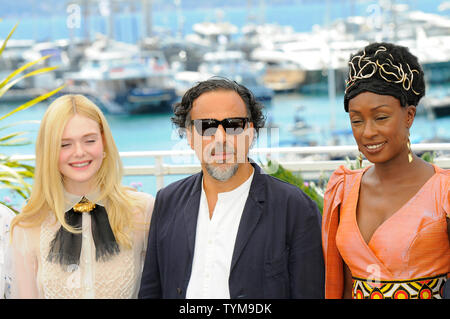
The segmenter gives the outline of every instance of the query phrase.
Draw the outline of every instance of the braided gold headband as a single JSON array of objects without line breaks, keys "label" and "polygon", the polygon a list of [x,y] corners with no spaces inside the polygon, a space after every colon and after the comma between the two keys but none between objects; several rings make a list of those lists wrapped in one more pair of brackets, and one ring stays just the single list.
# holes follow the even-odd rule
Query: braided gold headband
[{"label": "braided gold headband", "polygon": [[[346,81],[346,85],[345,94],[348,90],[358,79],[366,79],[371,77],[378,71],[381,78],[388,82],[393,83],[402,84],[403,89],[407,91],[411,90],[415,95],[421,95],[414,90],[412,86],[414,79],[414,73],[419,74],[419,71],[415,69],[411,70],[410,66],[406,63],[408,70],[404,70],[402,64],[395,65],[393,55],[389,54],[391,58],[386,59],[387,62],[380,64],[378,60],[373,61],[370,56],[366,56],[365,49],[362,55],[355,55],[349,62],[349,68],[348,81]],[[375,53],[372,59],[374,59],[378,53],[387,51],[386,47],[380,46],[378,50]],[[355,62],[360,70],[356,72]],[[395,79],[388,79],[387,76],[393,77]],[[392,71],[387,70],[390,67]],[[358,59],[357,63],[354,59]],[[365,70],[369,70],[365,74]]]}]

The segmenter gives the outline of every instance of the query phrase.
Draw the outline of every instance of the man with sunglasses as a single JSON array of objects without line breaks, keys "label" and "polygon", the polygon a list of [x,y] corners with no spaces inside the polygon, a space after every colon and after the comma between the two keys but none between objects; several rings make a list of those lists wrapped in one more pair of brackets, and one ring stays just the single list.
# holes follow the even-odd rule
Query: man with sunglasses
[{"label": "man with sunglasses", "polygon": [[248,151],[260,128],[264,126],[262,107],[247,88],[235,82],[222,78],[213,78],[196,85],[185,93],[181,102],[175,105],[173,121],[180,129],[201,162],[202,172],[171,184],[157,193],[151,224],[147,252],[139,294],[139,298],[193,298],[197,299],[260,298],[324,298],[324,267],[320,233],[321,217],[315,203],[298,188],[265,174],[259,166],[248,158]]}]

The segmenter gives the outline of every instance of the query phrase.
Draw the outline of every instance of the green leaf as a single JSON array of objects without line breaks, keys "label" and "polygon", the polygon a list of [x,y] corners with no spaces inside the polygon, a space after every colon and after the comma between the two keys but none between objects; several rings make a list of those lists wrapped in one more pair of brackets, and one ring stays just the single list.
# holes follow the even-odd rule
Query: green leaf
[{"label": "green leaf", "polygon": [[7,207],[15,213],[16,215],[20,213],[20,212],[13,207],[7,203],[3,201],[0,200],[0,204],[1,204]]},{"label": "green leaf", "polygon": [[[24,181],[24,178],[33,178],[34,174],[34,167],[29,168],[25,167],[24,167],[21,164],[13,166],[6,165],[13,168],[15,168],[15,170],[14,171],[20,176],[21,180],[21,182]],[[3,177],[7,177],[12,175],[8,172],[0,172],[0,178]],[[14,178],[16,178],[15,175]]]},{"label": "green leaf", "polygon": [[0,189],[3,189],[12,190],[21,196],[22,198],[27,199],[31,193],[31,192],[26,191],[24,187],[20,186],[12,185],[7,185],[9,184],[5,182],[1,182],[5,185],[0,185]]},{"label": "green leaf", "polygon": [[433,152],[426,152],[423,154],[422,154],[421,158],[425,161],[430,163],[434,163],[434,159],[435,159],[436,154],[433,150]]},{"label": "green leaf", "polygon": [[6,125],[7,126],[0,127],[0,131],[3,130],[16,126],[22,125],[25,124],[40,124],[40,121],[38,120],[26,120],[24,121],[20,121]]},{"label": "green leaf", "polygon": [[[34,61],[29,62],[24,65],[20,67],[14,71],[9,75],[1,82],[0,83],[0,88],[2,88],[13,78],[18,74],[36,64],[46,59],[47,59],[52,55],[46,55]],[[57,67],[52,67],[55,68]]]},{"label": "green leaf", "polygon": [[0,174],[2,174],[4,176],[8,175],[9,176],[13,176],[19,180],[23,180],[22,179],[18,173],[13,169],[7,165],[1,164],[0,165]]},{"label": "green leaf", "polygon": [[18,26],[18,23],[16,23],[16,24],[10,32],[7,37],[4,41],[2,47],[0,49],[0,55],[2,54],[6,46],[8,41],[11,37],[14,32]]},{"label": "green leaf", "polygon": [[8,147],[15,146],[23,146],[32,144],[32,142],[27,138],[16,138],[18,139],[14,139],[4,142],[0,142],[0,146]]},{"label": "green leaf", "polygon": [[[0,189],[5,189],[10,190],[19,195],[25,200],[30,196],[32,187],[26,180],[31,180],[34,176],[34,166],[21,163],[10,158],[10,157],[0,153]],[[0,97],[4,95],[11,87],[21,80],[34,76],[55,70],[58,67],[47,67],[37,68],[33,66],[47,59],[52,55],[48,55],[36,60],[28,63],[16,69],[0,82]],[[63,85],[52,91],[35,98],[17,107],[8,113],[0,117],[0,121],[20,111],[23,111],[55,94],[65,86]],[[0,146],[13,146],[29,144],[30,142],[24,136],[26,132],[21,131],[7,134],[0,138]],[[1,131],[21,124],[34,123],[38,123],[41,121],[23,121],[0,127]],[[3,43],[0,49],[0,56],[3,52],[8,42],[18,25],[16,24]],[[0,201],[0,203],[8,207],[18,214],[18,212],[6,202]],[[28,73],[22,74],[26,69]]]},{"label": "green leaf", "polygon": [[0,137],[0,142],[8,140],[13,138],[19,136],[26,134],[26,132],[22,132],[24,131],[20,132],[11,133],[2,137]]},{"label": "green leaf", "polygon": [[45,73],[53,70],[57,68],[58,67],[48,67],[46,68],[42,68],[28,73],[10,82],[6,85],[5,86],[0,88],[0,97],[4,95],[10,88],[20,81],[26,78],[43,73]]},{"label": "green leaf", "polygon": [[[280,179],[293,185],[296,186],[306,193],[317,205],[320,212],[322,213],[323,209],[323,196],[317,192],[312,183],[305,183],[303,179],[299,173],[297,175],[286,169],[279,164],[275,164],[278,165],[278,170],[274,173],[270,174],[270,175]],[[268,161],[268,167],[273,167],[274,163],[272,161]]]},{"label": "green leaf", "polygon": [[[28,172],[34,173],[34,166],[21,163],[17,162],[16,161],[17,165],[17,169],[18,168],[24,169],[27,173]],[[19,172],[21,172],[20,170]]]},{"label": "green leaf", "polygon": [[4,116],[0,117],[0,121],[18,112],[26,109],[44,100],[53,95],[65,87],[65,85],[64,85],[52,91],[35,98],[34,99],[23,104],[18,107]]},{"label": "green leaf", "polygon": [[34,171],[20,171],[19,174],[24,178],[33,178],[34,176]]}]

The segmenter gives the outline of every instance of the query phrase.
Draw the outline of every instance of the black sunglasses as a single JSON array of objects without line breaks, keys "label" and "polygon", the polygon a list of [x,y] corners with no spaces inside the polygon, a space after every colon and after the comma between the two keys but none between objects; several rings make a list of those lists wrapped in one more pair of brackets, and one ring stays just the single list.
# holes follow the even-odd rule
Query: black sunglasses
[{"label": "black sunglasses", "polygon": [[244,130],[246,123],[250,120],[247,118],[236,117],[238,118],[226,118],[221,121],[214,119],[200,119],[192,120],[191,122],[195,127],[199,135],[204,136],[213,136],[216,132],[217,129],[221,124],[227,134],[232,135],[236,135],[241,134]]}]

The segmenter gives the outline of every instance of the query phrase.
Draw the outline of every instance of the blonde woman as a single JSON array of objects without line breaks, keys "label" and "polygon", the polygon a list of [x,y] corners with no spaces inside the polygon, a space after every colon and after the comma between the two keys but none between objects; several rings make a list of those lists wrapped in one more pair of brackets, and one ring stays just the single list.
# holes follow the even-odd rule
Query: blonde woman
[{"label": "blonde woman", "polygon": [[121,185],[122,167],[118,152],[106,119],[98,107],[83,95],[65,95],[55,100],[49,107],[42,120],[36,143],[36,164],[33,188],[30,198],[20,214],[12,222],[11,228],[13,244],[13,271],[12,298],[136,298],[138,290],[147,241],[148,231],[154,200],[151,196]]}]

